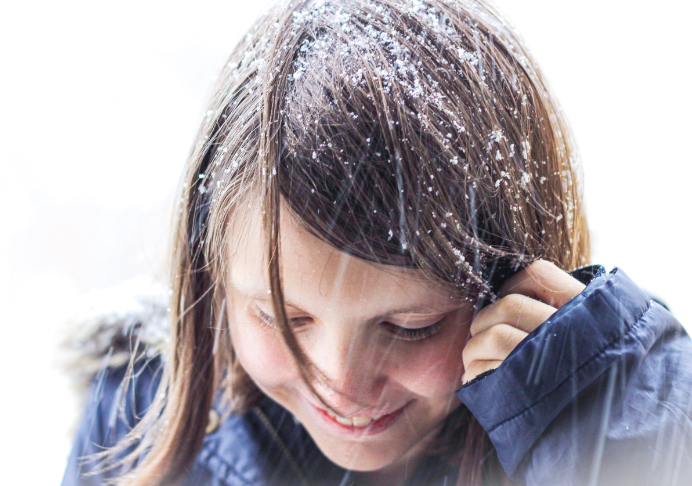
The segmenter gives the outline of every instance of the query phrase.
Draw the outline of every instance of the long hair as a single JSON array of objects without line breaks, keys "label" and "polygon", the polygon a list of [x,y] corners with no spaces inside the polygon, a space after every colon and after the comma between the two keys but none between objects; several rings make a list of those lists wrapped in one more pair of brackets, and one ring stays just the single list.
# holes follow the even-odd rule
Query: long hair
[{"label": "long hair", "polygon": [[[172,337],[160,391],[146,416],[110,456],[135,448],[120,464],[134,467],[120,479],[123,485],[171,485],[183,478],[200,450],[208,414],[217,393],[222,389],[233,413],[245,413],[262,395],[236,360],[223,310],[225,303],[224,274],[228,259],[227,244],[233,217],[251,208],[262,213],[272,302],[278,326],[308,385],[317,373],[287,324],[280,273],[280,211],[283,203],[310,232],[341,251],[370,262],[420,270],[428,279],[457,290],[473,301],[492,298],[505,277],[541,257],[566,270],[588,263],[589,241],[582,201],[580,174],[570,130],[539,69],[507,22],[491,6],[476,0],[295,0],[277,5],[257,21],[231,55],[221,73],[186,168],[172,245]],[[437,444],[460,463],[459,484],[479,484],[488,478],[488,437],[470,415],[461,413],[448,423]]]}]

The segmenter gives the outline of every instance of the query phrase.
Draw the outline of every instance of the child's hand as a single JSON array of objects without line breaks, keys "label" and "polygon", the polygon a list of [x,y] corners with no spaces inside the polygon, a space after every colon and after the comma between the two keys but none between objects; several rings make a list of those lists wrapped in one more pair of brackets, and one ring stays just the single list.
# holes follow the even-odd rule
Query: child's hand
[{"label": "child's hand", "polygon": [[558,268],[553,264],[542,260],[538,260],[506,281],[500,289],[499,299],[481,310],[475,317],[470,328],[471,336],[462,353],[463,362],[465,371],[461,382],[466,383],[485,371],[497,368],[516,346],[532,331],[544,322],[563,305],[576,296],[585,288],[583,284]]}]

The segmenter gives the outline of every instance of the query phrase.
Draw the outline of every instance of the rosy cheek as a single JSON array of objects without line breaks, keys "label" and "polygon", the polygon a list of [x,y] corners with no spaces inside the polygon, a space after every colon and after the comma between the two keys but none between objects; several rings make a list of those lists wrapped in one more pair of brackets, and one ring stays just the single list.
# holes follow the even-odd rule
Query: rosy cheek
[{"label": "rosy cheek", "polygon": [[400,360],[396,368],[396,381],[415,394],[426,397],[446,399],[461,387],[461,377],[464,371],[462,357],[462,351],[467,339],[465,335],[449,337],[440,336],[431,343],[414,346],[407,350],[405,360]]},{"label": "rosy cheek", "polygon": [[263,324],[255,323],[239,320],[231,328],[231,336],[235,352],[242,366],[259,387],[267,391],[273,388],[279,387],[300,377],[290,352],[279,335],[270,329],[262,328]]}]

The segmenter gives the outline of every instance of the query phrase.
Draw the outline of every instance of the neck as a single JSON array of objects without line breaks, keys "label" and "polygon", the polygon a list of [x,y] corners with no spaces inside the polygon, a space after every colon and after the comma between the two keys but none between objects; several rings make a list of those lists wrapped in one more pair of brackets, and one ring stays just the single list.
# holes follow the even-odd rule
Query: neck
[{"label": "neck", "polygon": [[443,425],[440,425],[428,434],[406,454],[396,462],[378,470],[366,472],[360,472],[355,474],[355,486],[403,486],[406,482],[414,473],[416,469],[420,464],[425,456],[430,444],[438,434]]}]

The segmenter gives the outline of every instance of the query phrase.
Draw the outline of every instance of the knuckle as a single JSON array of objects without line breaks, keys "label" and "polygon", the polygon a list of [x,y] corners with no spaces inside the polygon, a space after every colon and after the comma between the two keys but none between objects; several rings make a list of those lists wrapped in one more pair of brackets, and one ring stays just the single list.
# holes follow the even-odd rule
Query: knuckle
[{"label": "knuckle", "polygon": [[485,372],[498,367],[501,362],[496,360],[491,361],[475,362],[470,365],[472,366],[465,368],[463,377],[463,381],[467,382],[475,378],[479,375]]},{"label": "knuckle", "polygon": [[508,294],[500,300],[499,310],[500,310],[503,317],[510,317],[514,315],[520,311],[524,303],[524,299],[522,295],[518,294]]},{"label": "knuckle", "polygon": [[479,372],[480,367],[480,363],[478,362],[473,362],[469,368],[468,371],[470,376],[476,376]]},{"label": "knuckle", "polygon": [[545,260],[537,260],[529,266],[530,272],[537,276],[554,274],[560,270],[555,264],[549,261]]},{"label": "knuckle", "polygon": [[499,324],[490,329],[493,331],[489,334],[490,344],[495,350],[499,350],[503,352],[508,352],[512,350],[518,342],[517,332],[515,328],[509,325],[503,324]]},{"label": "knuckle", "polygon": [[550,261],[546,260],[538,259],[529,266],[537,270],[550,270],[557,269],[556,265]]},{"label": "knuckle", "polygon": [[500,348],[504,346],[508,341],[510,336],[508,335],[510,334],[507,328],[508,326],[501,324],[491,327],[488,331],[488,339],[490,342],[489,344],[496,348]]},{"label": "knuckle", "polygon": [[475,336],[478,332],[481,325],[485,318],[486,313],[485,315],[484,311],[489,308],[487,307],[480,312],[478,314],[473,320],[469,329],[469,331],[471,336]]},{"label": "knuckle", "polygon": [[465,368],[465,371],[464,376],[466,381],[468,381],[474,378],[479,374],[481,373],[481,370],[480,363],[476,362],[472,362],[469,366]]},{"label": "knuckle", "polygon": [[466,368],[473,362],[474,354],[474,350],[476,342],[473,339],[468,341],[466,345],[462,351],[462,362]]}]

